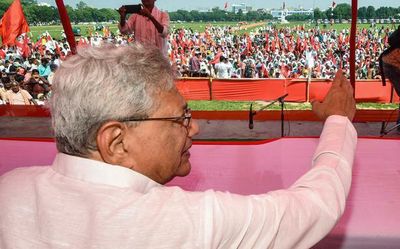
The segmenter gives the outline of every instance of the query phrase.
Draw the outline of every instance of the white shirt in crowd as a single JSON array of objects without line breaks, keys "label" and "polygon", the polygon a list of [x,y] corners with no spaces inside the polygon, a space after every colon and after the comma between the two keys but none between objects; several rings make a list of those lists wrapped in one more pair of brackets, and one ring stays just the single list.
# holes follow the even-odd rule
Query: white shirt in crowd
[{"label": "white shirt in crowd", "polygon": [[228,62],[227,63],[221,62],[220,62],[215,65],[216,74],[217,78],[230,78],[231,76],[232,69],[232,65]]}]

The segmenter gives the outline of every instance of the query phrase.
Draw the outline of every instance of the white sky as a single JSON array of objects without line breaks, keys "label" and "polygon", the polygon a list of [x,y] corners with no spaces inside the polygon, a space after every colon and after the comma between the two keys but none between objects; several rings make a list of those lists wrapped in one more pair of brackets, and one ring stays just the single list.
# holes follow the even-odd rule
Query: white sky
[{"label": "white sky", "polygon": [[[228,7],[232,4],[244,3],[256,9],[259,8],[264,8],[268,9],[281,7],[284,1],[260,0],[239,0],[235,1],[223,0],[199,0],[195,1],[187,0],[157,0],[156,5],[161,9],[170,11],[174,11],[178,9],[193,10],[208,9],[214,7],[219,7],[223,10],[225,2],[228,2]],[[323,10],[331,6],[333,0],[310,0],[306,1],[290,0],[286,0],[286,7],[290,7],[299,8],[297,7],[310,8],[317,7]],[[100,8],[117,8],[124,4],[133,4],[140,3],[140,0],[84,0],[82,1],[93,7]],[[359,0],[358,5],[359,7],[372,5],[376,8],[383,6],[392,7],[400,7],[400,0]],[[64,3],[73,7],[82,0],[64,0]],[[351,4],[351,0],[335,0],[336,4],[347,3]],[[38,0],[38,2],[43,2],[55,5],[55,0]]]}]

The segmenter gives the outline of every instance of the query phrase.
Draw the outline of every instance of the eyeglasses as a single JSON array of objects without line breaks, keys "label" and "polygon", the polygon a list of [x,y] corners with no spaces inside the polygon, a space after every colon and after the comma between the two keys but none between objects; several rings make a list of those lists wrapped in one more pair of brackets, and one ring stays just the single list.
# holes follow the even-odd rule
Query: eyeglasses
[{"label": "eyeglasses", "polygon": [[168,121],[177,122],[181,123],[184,127],[189,128],[191,121],[192,115],[191,110],[190,108],[186,108],[182,116],[174,117],[170,117],[150,118],[130,118],[119,120],[122,122],[128,122],[133,121],[137,122],[144,121]]}]

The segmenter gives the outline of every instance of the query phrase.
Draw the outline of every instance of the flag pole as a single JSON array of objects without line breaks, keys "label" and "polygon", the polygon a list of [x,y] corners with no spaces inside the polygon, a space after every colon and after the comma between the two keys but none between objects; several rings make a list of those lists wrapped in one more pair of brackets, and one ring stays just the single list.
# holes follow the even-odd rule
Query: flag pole
[{"label": "flag pole", "polygon": [[355,52],[356,48],[355,47],[356,43],[357,29],[357,21],[358,1],[356,0],[352,0],[352,20],[351,24],[350,43],[350,57],[349,61],[350,67],[350,81],[352,86],[354,90],[354,95],[355,93],[355,83],[356,77]]},{"label": "flag pole", "polygon": [[63,25],[64,31],[66,35],[68,43],[69,43],[72,54],[76,54],[77,51],[76,46],[75,38],[70,21],[67,11],[63,2],[63,0],[57,0],[54,2],[56,2],[62,25]]}]

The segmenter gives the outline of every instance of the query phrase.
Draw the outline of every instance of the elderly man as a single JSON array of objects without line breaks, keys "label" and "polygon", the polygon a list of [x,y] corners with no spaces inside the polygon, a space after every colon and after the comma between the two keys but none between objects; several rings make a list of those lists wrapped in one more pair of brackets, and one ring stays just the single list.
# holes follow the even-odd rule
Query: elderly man
[{"label": "elderly man", "polygon": [[30,105],[35,103],[33,100],[32,96],[25,90],[20,88],[20,84],[18,82],[14,81],[11,84],[11,89],[6,92],[5,97],[5,101],[11,105]]},{"label": "elderly man", "polygon": [[190,152],[192,137],[199,131],[198,124],[193,120],[187,104],[174,85],[173,71],[167,58],[162,55],[159,50],[136,45],[124,47],[85,48],[64,62],[54,76],[54,88],[50,105],[58,153],[52,165],[47,167],[32,167],[11,171],[0,178],[0,245],[5,248],[309,248],[328,233],[344,211],[346,197],[350,187],[352,167],[356,144],[356,133],[350,121],[355,114],[355,105],[350,84],[339,71],[324,102],[314,104],[315,111],[320,118],[327,120],[313,162],[313,167],[290,188],[260,195],[246,196],[213,191],[199,192],[188,192],[176,187],[162,186],[176,176],[186,176],[191,171]]},{"label": "elderly man", "polygon": [[168,51],[167,38],[169,31],[169,16],[167,12],[160,11],[155,5],[155,0],[142,0],[142,8],[139,13],[133,13],[126,22],[126,18],[127,10],[125,6],[123,6],[118,10],[120,14],[120,18],[119,29],[122,34],[129,34],[134,33],[135,40],[140,43],[155,45],[166,55]]}]

